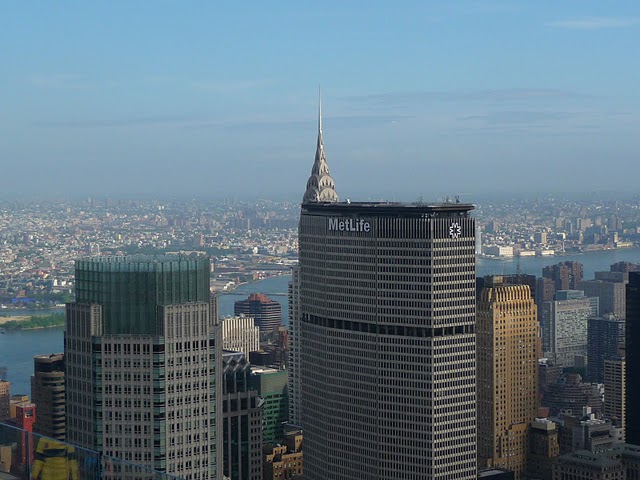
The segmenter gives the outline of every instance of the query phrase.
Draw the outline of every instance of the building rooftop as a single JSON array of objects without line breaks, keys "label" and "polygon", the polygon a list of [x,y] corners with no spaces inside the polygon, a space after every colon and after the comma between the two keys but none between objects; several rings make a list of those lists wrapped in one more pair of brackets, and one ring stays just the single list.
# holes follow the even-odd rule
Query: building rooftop
[{"label": "building rooftop", "polygon": [[438,214],[457,214],[461,216],[465,216],[475,208],[473,204],[465,203],[438,203],[430,204],[419,202],[410,203],[396,202],[353,202],[348,201],[331,203],[330,202],[302,203],[302,211],[306,210],[315,213],[321,213],[328,214],[335,213],[342,214],[367,212],[368,214],[379,215],[388,215],[401,214],[404,216],[421,216],[427,214],[431,216],[438,216]]}]

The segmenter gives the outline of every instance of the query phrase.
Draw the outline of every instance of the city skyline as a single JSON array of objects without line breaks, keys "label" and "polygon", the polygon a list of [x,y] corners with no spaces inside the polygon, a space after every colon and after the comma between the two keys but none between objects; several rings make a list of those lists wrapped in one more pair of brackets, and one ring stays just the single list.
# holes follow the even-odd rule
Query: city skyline
[{"label": "city skyline", "polygon": [[[640,34],[640,8],[631,0],[608,5],[597,2],[466,2],[407,2],[400,8],[380,2],[297,6],[295,10],[285,3],[255,9],[197,4],[189,8],[159,1],[152,10],[143,5],[5,4],[0,11],[10,21],[0,34],[10,71],[1,79],[6,95],[0,149],[4,178],[23,178],[37,195],[63,195],[71,183],[77,195],[151,195],[163,190],[178,195],[233,195],[241,187],[258,195],[296,195],[295,186],[306,178],[313,139],[312,121],[317,84],[323,85],[326,126],[332,133],[326,147],[334,162],[343,195],[365,199],[398,196],[397,184],[408,197],[464,193],[479,195],[490,188],[499,191],[632,190],[638,144],[635,132],[640,124],[640,98],[633,82],[640,72],[632,60]],[[24,193],[21,182],[4,182],[4,196]],[[528,165],[525,183],[514,165]]]}]

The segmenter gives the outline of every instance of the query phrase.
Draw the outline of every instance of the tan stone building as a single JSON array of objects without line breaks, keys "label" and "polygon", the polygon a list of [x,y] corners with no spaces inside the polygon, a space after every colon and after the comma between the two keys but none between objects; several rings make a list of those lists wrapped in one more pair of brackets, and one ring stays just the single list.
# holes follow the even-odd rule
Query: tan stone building
[{"label": "tan stone building", "polygon": [[303,455],[302,448],[303,436],[302,431],[298,430],[292,432],[288,432],[280,445],[272,445],[265,447],[264,467],[263,474],[263,480],[285,480],[298,478],[302,478],[303,472]]},{"label": "tan stone building", "polygon": [[617,426],[622,427],[624,432],[626,418],[625,414],[626,406],[626,386],[625,382],[626,374],[626,360],[620,357],[615,359],[608,359],[604,361],[604,378],[605,384],[604,411],[605,417],[611,419],[612,423]]},{"label": "tan stone building", "polygon": [[485,286],[481,292],[477,308],[477,364],[478,386],[478,468],[501,467],[514,471],[516,479],[522,478],[526,466],[529,429],[537,414],[538,402],[538,361],[536,353],[538,327],[537,308],[528,285],[505,285],[501,276],[485,279]]}]

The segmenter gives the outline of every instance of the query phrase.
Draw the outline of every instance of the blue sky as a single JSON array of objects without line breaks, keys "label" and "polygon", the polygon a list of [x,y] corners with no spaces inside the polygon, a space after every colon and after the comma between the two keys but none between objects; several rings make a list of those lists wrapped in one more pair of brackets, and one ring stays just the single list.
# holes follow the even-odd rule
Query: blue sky
[{"label": "blue sky", "polygon": [[329,165],[342,198],[434,198],[448,194],[473,195],[493,190],[501,192],[637,190],[640,173],[640,1],[485,1],[249,2],[0,2],[0,89],[0,196],[15,195],[159,195],[301,197],[312,165],[315,147],[318,84],[322,85],[325,143]]}]

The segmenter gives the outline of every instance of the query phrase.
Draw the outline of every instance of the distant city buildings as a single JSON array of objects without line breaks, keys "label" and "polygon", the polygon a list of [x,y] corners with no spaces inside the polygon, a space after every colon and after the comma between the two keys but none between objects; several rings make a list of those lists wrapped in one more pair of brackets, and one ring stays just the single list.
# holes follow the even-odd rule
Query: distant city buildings
[{"label": "distant city buildings", "polygon": [[556,291],[557,290],[577,290],[579,284],[583,278],[583,266],[581,263],[572,261],[565,261],[554,265],[548,266],[543,268],[542,277],[549,278],[554,281]]}]

